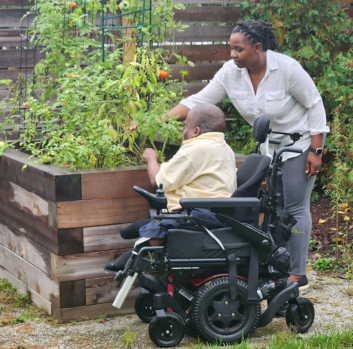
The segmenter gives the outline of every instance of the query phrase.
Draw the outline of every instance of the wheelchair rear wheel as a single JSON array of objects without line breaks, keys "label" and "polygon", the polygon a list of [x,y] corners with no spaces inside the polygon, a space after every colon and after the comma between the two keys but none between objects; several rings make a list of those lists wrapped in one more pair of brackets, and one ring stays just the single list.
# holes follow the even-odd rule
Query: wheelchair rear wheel
[{"label": "wheelchair rear wheel", "polygon": [[202,286],[192,302],[190,310],[193,323],[198,333],[203,340],[210,343],[215,343],[230,344],[240,341],[245,338],[255,329],[260,317],[261,309],[260,303],[246,304],[247,292],[248,287],[246,282],[240,279],[237,280],[238,292],[238,299],[234,301],[230,301],[230,285],[228,277],[224,277],[214,279]]},{"label": "wheelchair rear wheel", "polygon": [[156,312],[153,308],[153,304],[152,297],[147,295],[147,296],[142,295],[144,294],[139,294],[135,301],[135,309],[136,313],[141,320],[146,323],[150,323],[155,316],[156,316]]},{"label": "wheelchair rear wheel", "polygon": [[151,339],[157,346],[162,347],[171,347],[176,345],[183,339],[185,332],[185,324],[181,316],[173,312],[166,312],[166,324],[165,328],[161,325],[162,318],[154,317],[149,326],[149,334]]}]

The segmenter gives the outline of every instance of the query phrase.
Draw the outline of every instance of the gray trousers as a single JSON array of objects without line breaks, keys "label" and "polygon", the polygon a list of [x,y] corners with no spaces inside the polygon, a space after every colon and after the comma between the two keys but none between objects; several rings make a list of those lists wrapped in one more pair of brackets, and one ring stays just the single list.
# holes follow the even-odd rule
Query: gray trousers
[{"label": "gray trousers", "polygon": [[284,203],[284,207],[292,214],[298,222],[292,230],[292,238],[286,246],[290,254],[292,261],[292,269],[291,274],[298,275],[306,275],[306,271],[307,255],[311,233],[312,223],[310,211],[310,198],[316,176],[312,176],[309,180],[305,172],[306,160],[309,149],[302,154],[296,157],[286,160],[282,165],[283,178],[278,180],[278,191],[282,193],[282,198]]}]

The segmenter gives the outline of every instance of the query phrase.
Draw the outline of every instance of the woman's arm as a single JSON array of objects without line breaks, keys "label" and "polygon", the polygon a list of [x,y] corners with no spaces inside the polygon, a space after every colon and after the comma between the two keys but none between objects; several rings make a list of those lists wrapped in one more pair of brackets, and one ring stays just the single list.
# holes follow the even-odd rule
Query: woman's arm
[{"label": "woman's arm", "polygon": [[[313,152],[309,151],[309,153],[306,160],[306,169],[305,173],[308,174],[308,178],[317,174],[320,170],[322,162],[322,158],[321,155],[318,155]],[[315,149],[318,148],[322,148],[323,140],[323,134],[319,134],[317,135],[312,135],[311,138],[311,147]]]},{"label": "woman's arm", "polygon": [[173,117],[174,116],[178,116],[178,120],[181,121],[185,120],[190,109],[184,105],[182,104],[178,104],[167,113],[168,114],[163,115],[163,118]]}]

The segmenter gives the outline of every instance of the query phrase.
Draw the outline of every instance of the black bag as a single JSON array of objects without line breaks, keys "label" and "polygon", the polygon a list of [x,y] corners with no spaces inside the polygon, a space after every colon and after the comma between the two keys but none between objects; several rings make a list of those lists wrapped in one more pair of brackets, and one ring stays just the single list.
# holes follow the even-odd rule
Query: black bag
[{"label": "black bag", "polygon": [[272,216],[270,227],[271,232],[273,239],[275,243],[278,247],[285,247],[285,243],[290,240],[292,234],[291,229],[297,222],[295,218],[287,211],[282,209],[276,211],[276,215]]},{"label": "black bag", "polygon": [[268,263],[269,265],[269,273],[273,275],[289,274],[289,272],[291,269],[291,260],[288,251],[283,247],[279,247],[272,255]]}]

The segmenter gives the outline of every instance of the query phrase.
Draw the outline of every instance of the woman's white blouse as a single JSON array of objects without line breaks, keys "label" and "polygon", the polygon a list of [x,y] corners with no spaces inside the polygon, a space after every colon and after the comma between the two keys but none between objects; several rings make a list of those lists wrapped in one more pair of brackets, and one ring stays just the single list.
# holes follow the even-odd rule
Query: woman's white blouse
[{"label": "woman's white blouse", "polygon": [[[227,62],[223,66],[215,75],[213,79],[204,89],[180,102],[190,109],[197,104],[204,103],[217,104],[228,96],[240,114],[249,124],[253,125],[255,119],[263,115],[268,117],[273,131],[279,131],[291,133],[298,132],[304,136],[294,146],[305,151],[311,144],[310,136],[330,132],[326,122],[326,115],[321,96],[311,78],[297,61],[285,55],[268,50],[266,72],[255,93],[247,69],[237,67],[232,60]],[[272,134],[271,138],[280,139],[283,145],[290,143],[290,137]],[[269,144],[268,149],[270,154],[281,146]],[[283,160],[299,155],[294,153],[284,153]],[[262,152],[267,153],[263,145]]]}]

